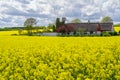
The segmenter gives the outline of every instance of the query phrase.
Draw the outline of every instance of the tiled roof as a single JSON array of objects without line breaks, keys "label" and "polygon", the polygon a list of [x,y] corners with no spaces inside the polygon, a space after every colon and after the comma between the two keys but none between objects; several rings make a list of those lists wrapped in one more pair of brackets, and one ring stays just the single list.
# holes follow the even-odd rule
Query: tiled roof
[{"label": "tiled roof", "polygon": [[80,27],[80,29],[84,29],[86,31],[97,31],[97,30],[100,25],[100,29],[104,31],[111,31],[112,29],[113,23],[68,23],[65,25],[72,25],[74,28],[74,30],[78,30]]}]

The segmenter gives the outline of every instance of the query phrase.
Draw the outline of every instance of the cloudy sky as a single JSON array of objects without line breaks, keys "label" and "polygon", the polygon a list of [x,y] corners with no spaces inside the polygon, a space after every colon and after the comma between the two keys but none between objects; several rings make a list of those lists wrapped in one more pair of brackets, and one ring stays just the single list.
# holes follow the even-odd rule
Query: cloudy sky
[{"label": "cloudy sky", "polygon": [[83,22],[88,20],[92,21],[96,21],[97,22],[101,20],[104,16],[110,16],[113,20],[115,22],[120,22],[120,0],[0,0],[0,27],[17,26],[23,26],[24,21],[28,18],[32,17],[35,18],[39,21],[38,24],[39,25],[48,25],[50,23],[54,23],[56,18],[59,17],[65,17],[67,18],[67,22],[69,22],[73,19],[78,18]]}]

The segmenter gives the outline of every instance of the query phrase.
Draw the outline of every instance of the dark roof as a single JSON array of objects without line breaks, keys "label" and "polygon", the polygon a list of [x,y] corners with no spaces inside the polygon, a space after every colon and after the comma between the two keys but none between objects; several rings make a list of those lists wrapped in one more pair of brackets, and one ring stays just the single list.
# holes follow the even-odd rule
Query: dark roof
[{"label": "dark roof", "polygon": [[102,30],[111,31],[113,26],[113,23],[100,23],[101,29]]},{"label": "dark roof", "polygon": [[78,30],[80,27],[80,29],[84,29],[86,31],[97,31],[97,30],[100,25],[100,29],[103,31],[111,31],[112,29],[113,23],[68,23],[65,25],[72,25],[74,28],[74,30]]}]

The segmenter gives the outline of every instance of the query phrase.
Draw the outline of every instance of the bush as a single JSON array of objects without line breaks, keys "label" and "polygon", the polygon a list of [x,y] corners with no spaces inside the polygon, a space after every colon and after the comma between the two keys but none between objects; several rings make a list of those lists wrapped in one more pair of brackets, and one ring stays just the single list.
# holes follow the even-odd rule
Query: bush
[{"label": "bush", "polygon": [[117,34],[116,30],[114,33],[113,31],[115,37]]},{"label": "bush", "polygon": [[112,36],[107,32],[103,32],[99,35],[102,36]]},{"label": "bush", "polygon": [[76,36],[80,36],[80,34],[78,33],[74,34],[73,36],[78,37]]},{"label": "bush", "polygon": [[116,36],[117,34],[117,32],[115,30],[114,32],[110,32],[108,33],[112,36]]},{"label": "bush", "polygon": [[114,32],[110,32],[108,33],[112,36],[114,36]]}]

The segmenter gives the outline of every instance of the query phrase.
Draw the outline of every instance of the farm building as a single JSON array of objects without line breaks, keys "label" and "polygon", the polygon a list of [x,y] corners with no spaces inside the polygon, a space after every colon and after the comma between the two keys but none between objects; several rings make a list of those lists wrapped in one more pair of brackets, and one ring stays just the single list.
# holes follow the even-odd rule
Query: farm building
[{"label": "farm building", "polygon": [[113,27],[113,23],[95,23],[89,22],[87,23],[69,23],[65,24],[68,26],[72,26],[74,30],[75,31],[82,30],[88,34],[94,34],[92,33],[99,34],[104,31],[113,31],[114,30]]}]

